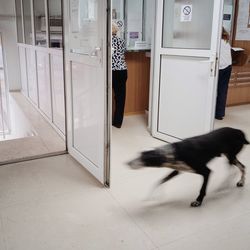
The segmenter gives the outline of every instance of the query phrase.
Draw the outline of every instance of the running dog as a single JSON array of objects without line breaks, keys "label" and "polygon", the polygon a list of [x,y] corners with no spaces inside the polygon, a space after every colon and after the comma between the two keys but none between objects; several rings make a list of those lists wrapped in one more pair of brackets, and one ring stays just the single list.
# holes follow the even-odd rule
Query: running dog
[{"label": "running dog", "polygon": [[201,175],[203,178],[203,183],[199,195],[195,201],[191,203],[191,207],[197,207],[201,205],[206,194],[206,190],[211,170],[207,167],[207,163],[214,158],[223,155],[228,159],[230,165],[234,165],[241,171],[241,178],[237,183],[237,187],[243,187],[245,182],[245,167],[237,158],[237,154],[242,150],[243,146],[249,144],[243,132],[240,130],[228,127],[224,127],[213,131],[207,134],[185,139],[185,140],[160,147],[153,150],[142,152],[139,157],[127,163],[131,168],[136,169],[142,167],[155,167],[160,168],[164,167],[174,169],[171,173],[161,180],[159,184],[163,184],[179,174],[181,171],[193,173]]}]

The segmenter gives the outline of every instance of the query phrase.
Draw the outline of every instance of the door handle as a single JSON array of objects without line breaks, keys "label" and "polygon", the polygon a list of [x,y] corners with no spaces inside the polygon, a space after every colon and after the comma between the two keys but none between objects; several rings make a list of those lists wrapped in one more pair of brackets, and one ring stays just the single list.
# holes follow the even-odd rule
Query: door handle
[{"label": "door handle", "polygon": [[95,47],[93,51],[90,53],[90,57],[97,57],[98,56],[98,52],[101,51],[101,47]]},{"label": "door handle", "polygon": [[203,63],[209,63],[210,65],[210,75],[211,77],[215,77],[216,76],[217,68],[218,58],[215,56],[213,56],[212,59],[203,61],[200,62]]}]

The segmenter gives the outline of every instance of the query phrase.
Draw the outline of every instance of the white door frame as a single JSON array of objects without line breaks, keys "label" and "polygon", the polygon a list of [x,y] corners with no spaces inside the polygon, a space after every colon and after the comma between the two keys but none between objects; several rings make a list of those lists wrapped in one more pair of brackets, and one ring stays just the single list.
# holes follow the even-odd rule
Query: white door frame
[{"label": "white door frame", "polygon": [[210,58],[211,68],[211,73],[216,77],[212,80],[210,80],[211,96],[209,97],[213,99],[212,104],[207,106],[207,111],[210,115],[206,122],[206,130],[211,131],[214,127],[214,120],[216,97],[217,88],[218,72],[218,63],[220,43],[221,32],[223,11],[223,4],[224,0],[215,0],[214,5],[214,15],[212,27],[211,50],[199,50],[191,51],[191,53],[189,49],[182,49],[162,48],[163,15],[164,11],[163,6],[164,0],[156,0],[156,4],[155,23],[153,32],[154,34],[151,57],[152,59],[151,69],[150,96],[150,115],[149,117],[150,131],[153,136],[168,142],[174,142],[180,140],[171,136],[166,135],[162,133],[158,132],[158,117],[159,97],[160,77],[161,55],[168,54],[166,55],[185,56],[190,56],[205,57]]},{"label": "white door frame", "polygon": [[[111,134],[112,96],[112,71],[111,64],[112,60],[111,51],[111,0],[102,0],[106,2],[106,23],[103,23],[104,31],[107,26],[107,31],[105,35],[105,39],[102,43],[102,53],[106,53],[104,57],[108,60],[102,62],[105,66],[107,70],[105,78],[106,78],[106,96],[104,106],[105,104],[105,132],[104,136],[105,138],[104,165],[103,172],[101,175],[99,172],[92,162],[91,162],[86,158],[82,157],[77,150],[73,147],[73,124],[72,117],[73,111],[72,100],[68,97],[72,97],[71,79],[70,70],[70,65],[68,62],[73,60],[80,62],[84,62],[76,55],[75,55],[68,50],[69,46],[69,38],[68,34],[70,22],[69,21],[69,8],[70,0],[63,0],[64,31],[64,51],[65,63],[64,67],[65,77],[65,87],[66,119],[66,135],[67,149],[70,155],[71,155],[105,186],[108,187],[110,186],[110,139]],[[89,60],[89,64],[91,64],[91,60]],[[88,165],[93,166],[88,168]]]}]

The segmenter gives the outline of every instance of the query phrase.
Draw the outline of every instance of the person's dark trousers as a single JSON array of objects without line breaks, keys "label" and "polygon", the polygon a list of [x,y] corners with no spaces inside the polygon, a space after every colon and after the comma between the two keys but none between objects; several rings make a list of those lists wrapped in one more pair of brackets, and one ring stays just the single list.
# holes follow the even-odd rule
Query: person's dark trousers
[{"label": "person's dark trousers", "polygon": [[218,83],[217,96],[216,107],[215,118],[220,119],[222,119],[225,115],[226,104],[227,98],[228,87],[232,69],[232,67],[231,65],[226,68],[221,70],[219,70],[219,76]]},{"label": "person's dark trousers", "polygon": [[126,95],[126,88],[127,74],[127,70],[115,70],[113,71],[112,72],[112,84],[114,92],[115,100],[115,110],[114,114],[113,125],[117,127],[121,127],[122,125],[124,114],[125,103]]}]

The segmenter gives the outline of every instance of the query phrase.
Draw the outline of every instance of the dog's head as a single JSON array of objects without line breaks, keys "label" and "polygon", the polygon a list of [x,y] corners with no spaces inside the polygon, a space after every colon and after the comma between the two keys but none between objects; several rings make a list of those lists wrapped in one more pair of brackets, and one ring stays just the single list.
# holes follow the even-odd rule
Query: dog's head
[{"label": "dog's head", "polygon": [[157,149],[155,150],[151,150],[142,152],[139,157],[127,163],[130,167],[134,169],[138,169],[142,167],[161,167],[164,163],[168,162],[168,159],[166,155],[163,151]]}]

